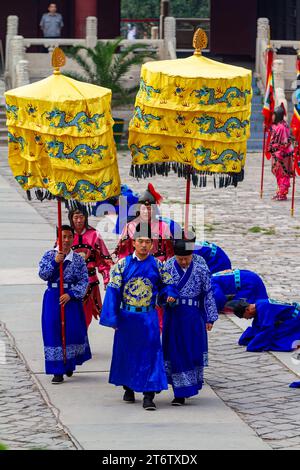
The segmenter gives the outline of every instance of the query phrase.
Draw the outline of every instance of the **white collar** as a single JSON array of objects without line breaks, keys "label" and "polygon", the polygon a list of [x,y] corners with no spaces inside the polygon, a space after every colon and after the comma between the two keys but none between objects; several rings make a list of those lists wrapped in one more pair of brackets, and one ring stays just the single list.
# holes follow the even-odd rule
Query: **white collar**
[{"label": "white collar", "polygon": [[[139,261],[144,261],[146,260],[141,260],[137,255],[135,251],[134,252],[132,256],[133,259],[137,259]],[[149,256],[148,254],[147,258]],[[145,259],[147,259],[146,257]]]},{"label": "white collar", "polygon": [[[72,262],[73,261],[74,251],[71,249],[69,253],[65,258],[64,261],[68,261]],[[58,245],[55,249],[55,251],[59,251]]]}]

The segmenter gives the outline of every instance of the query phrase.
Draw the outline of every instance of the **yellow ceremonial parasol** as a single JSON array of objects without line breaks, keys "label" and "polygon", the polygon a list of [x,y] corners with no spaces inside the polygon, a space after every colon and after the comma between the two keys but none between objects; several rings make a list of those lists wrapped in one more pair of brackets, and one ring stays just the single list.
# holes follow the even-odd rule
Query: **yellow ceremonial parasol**
[{"label": "yellow ceremonial parasol", "polygon": [[48,194],[66,199],[73,199],[85,202],[101,201],[120,193],[120,180],[112,128],[113,122],[111,115],[111,90],[72,79],[61,74],[59,69],[65,62],[64,53],[56,47],[52,59],[54,73],[46,79],[5,92],[8,131],[9,153],[9,163],[16,179],[25,191],[38,187],[37,196],[42,197]]},{"label": "yellow ceremonial parasol", "polygon": [[[60,67],[65,64],[65,57],[61,49],[56,48],[52,54],[53,75],[43,80],[5,92],[8,132],[9,154],[9,164],[16,180],[29,194],[31,189],[35,189],[36,195],[40,200],[58,198],[58,223],[59,249],[62,250],[62,233],[61,200],[73,200],[85,203],[104,200],[120,193],[120,180],[112,128],[113,122],[111,115],[111,90],[87,83],[77,81],[60,74]],[[65,318],[63,305],[61,308],[62,343],[65,362],[66,359]],[[64,294],[63,281],[63,263],[60,263],[60,295]]]},{"label": "yellow ceremonial parasol", "polygon": [[132,156],[131,174],[138,178],[151,176],[156,173],[167,176],[171,168],[187,180],[187,202],[189,202],[189,186],[191,177],[195,185],[205,186],[207,176],[212,174],[219,177],[219,186],[235,185],[242,180],[246,156],[246,144],[250,134],[250,119],[252,91],[251,86],[251,70],[218,62],[202,56],[201,51],[207,44],[206,34],[199,28],[195,33],[193,43],[195,51],[193,56],[183,59],[147,62],[142,66],[140,88],[136,98],[134,114],[129,125],[129,146]]}]

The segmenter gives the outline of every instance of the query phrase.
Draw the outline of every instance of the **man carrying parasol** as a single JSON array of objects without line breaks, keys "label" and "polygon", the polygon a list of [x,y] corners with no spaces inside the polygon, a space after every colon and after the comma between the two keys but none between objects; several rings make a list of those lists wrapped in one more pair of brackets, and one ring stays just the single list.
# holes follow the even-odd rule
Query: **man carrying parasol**
[{"label": "man carrying parasol", "polygon": [[[88,272],[84,261],[81,256],[71,250],[74,237],[74,230],[69,225],[62,225],[62,249],[57,248],[46,252],[39,263],[39,277],[49,283],[44,295],[42,317],[42,327],[44,347],[46,374],[53,374],[52,384],[61,384],[64,380],[63,375],[72,376],[75,368],[91,358],[91,353],[87,335],[87,331],[82,303],[88,284]],[[60,263],[63,263],[64,286],[65,292],[61,297],[60,293],[60,274],[59,269]],[[62,331],[60,306],[64,306],[65,320],[65,330],[64,339],[61,335]]]}]

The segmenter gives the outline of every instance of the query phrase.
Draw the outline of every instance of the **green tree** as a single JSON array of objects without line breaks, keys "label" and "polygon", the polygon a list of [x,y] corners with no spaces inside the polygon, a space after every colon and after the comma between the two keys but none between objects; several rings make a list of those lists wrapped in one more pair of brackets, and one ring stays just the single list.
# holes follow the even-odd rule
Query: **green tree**
[{"label": "green tree", "polygon": [[[133,65],[140,65],[144,62],[146,58],[154,57],[156,54],[150,51],[145,51],[145,46],[140,44],[133,45],[120,49],[121,37],[114,40],[106,42],[98,42],[94,49],[82,46],[74,46],[70,48],[64,48],[65,54],[76,62],[80,66],[82,73],[67,71],[64,74],[77,80],[91,83],[111,89],[113,98],[114,104],[130,102],[133,98],[132,94],[137,91],[137,86],[129,88],[123,87],[121,80]],[[144,50],[140,50],[142,46]]]},{"label": "green tree", "polygon": [[189,17],[202,18],[206,18],[210,16],[210,0],[185,0],[184,2],[181,0],[171,0],[170,3],[171,15],[175,17]]},{"label": "green tree", "polygon": [[[160,0],[122,0],[121,5],[121,14],[122,18],[147,18],[154,17],[158,18],[160,13]],[[170,0],[170,5],[171,15],[178,17],[210,17],[210,0]]]}]

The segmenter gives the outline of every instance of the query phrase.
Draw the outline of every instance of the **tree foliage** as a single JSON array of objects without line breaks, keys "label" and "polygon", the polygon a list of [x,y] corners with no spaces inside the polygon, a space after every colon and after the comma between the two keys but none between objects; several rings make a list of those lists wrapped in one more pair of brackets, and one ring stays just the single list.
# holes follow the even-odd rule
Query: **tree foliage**
[{"label": "tree foliage", "polygon": [[112,90],[113,99],[115,103],[124,103],[132,101],[131,95],[137,90],[137,86],[130,88],[124,88],[121,81],[133,65],[140,65],[144,62],[146,58],[154,57],[155,53],[145,50],[145,46],[141,46],[141,44],[136,44],[120,48],[121,38],[114,39],[116,40],[105,42],[98,42],[94,49],[82,46],[64,47],[65,54],[74,60],[79,65],[81,72],[66,71],[64,74],[74,79],[95,84]]},{"label": "tree foliage", "polygon": [[[139,18],[137,19],[146,18],[158,18],[160,14],[160,0],[121,0],[121,16],[124,18]],[[177,17],[189,17],[202,18],[210,16],[210,0],[170,0],[170,15]]]}]

